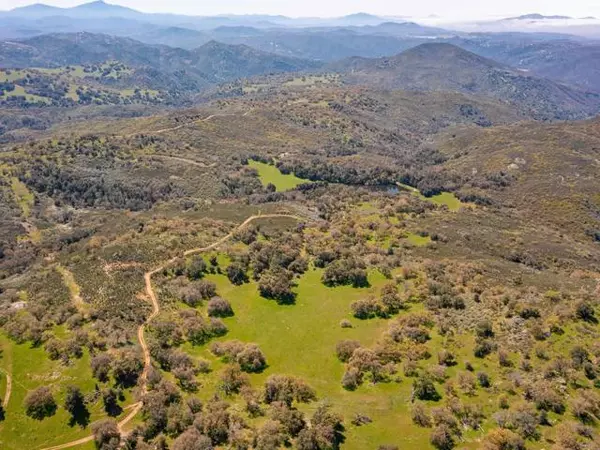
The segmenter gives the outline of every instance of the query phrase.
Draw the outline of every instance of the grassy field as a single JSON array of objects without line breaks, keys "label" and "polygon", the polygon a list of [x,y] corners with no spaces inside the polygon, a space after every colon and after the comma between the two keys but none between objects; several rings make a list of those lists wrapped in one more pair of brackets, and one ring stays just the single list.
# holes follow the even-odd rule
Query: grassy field
[{"label": "grassy field", "polygon": [[418,234],[414,233],[407,233],[407,235],[406,240],[413,245],[418,246],[424,246],[431,242],[431,238],[428,236],[422,236]]},{"label": "grassy field", "polygon": [[450,211],[458,211],[464,204],[452,193],[448,192],[444,192],[437,195],[428,198],[428,200],[434,203],[439,205],[443,205],[447,206]]},{"label": "grassy field", "polygon": [[[375,448],[382,444],[395,444],[405,448],[422,448],[427,446],[429,432],[412,425],[409,412],[410,408],[411,380],[405,379],[402,383],[374,384],[366,383],[354,392],[345,391],[341,384],[345,366],[336,358],[335,347],[337,342],[344,339],[355,339],[365,346],[373,345],[388,326],[388,321],[381,319],[363,321],[353,318],[349,306],[352,301],[377,293],[386,280],[379,272],[372,272],[369,276],[371,287],[362,289],[347,287],[328,288],[321,283],[322,270],[311,270],[300,278],[296,289],[297,299],[294,305],[283,306],[260,297],[254,283],[234,287],[224,276],[212,275],[207,278],[217,284],[219,294],[230,301],[236,316],[224,320],[230,332],[221,340],[238,339],[245,342],[256,342],[267,356],[268,368],[261,374],[251,375],[253,384],[259,388],[268,376],[275,373],[296,375],[304,379],[316,389],[319,400],[331,403],[345,418],[347,443],[342,447],[349,450]],[[186,344],[185,349],[194,355],[211,360],[213,364],[213,374],[217,374],[222,366],[211,354],[206,347],[192,347]],[[203,388],[200,395],[210,396],[216,387],[215,375],[205,375],[200,378]],[[350,422],[356,413],[365,414],[373,419],[373,423],[360,427],[353,426]],[[343,318],[352,321],[353,328],[342,328],[339,323]],[[315,408],[316,404],[301,407],[307,412]]]},{"label": "grassy field", "polygon": [[447,206],[450,211],[457,211],[464,205],[453,193],[449,192],[443,192],[435,196],[427,197],[421,194],[418,190],[413,187],[400,183],[398,185],[401,189],[409,191],[423,200],[439,205],[443,205]]},{"label": "grassy field", "polygon": [[249,162],[249,166],[257,170],[261,181],[264,186],[268,185],[270,183],[274,185],[279,192],[294,189],[299,185],[310,181],[296,177],[294,174],[284,174],[275,166],[260,162],[251,160]]},{"label": "grassy field", "polygon": [[28,102],[40,102],[49,103],[50,101],[48,98],[32,94],[27,93],[23,87],[19,85],[15,85],[15,89],[12,91],[5,91],[3,95],[0,95],[0,99],[3,98],[22,96],[25,97]]},{"label": "grassy field", "polygon": [[[55,444],[59,444],[90,435],[90,427],[69,426],[69,415],[63,408],[66,385],[76,385],[86,394],[93,393],[96,382],[92,379],[89,354],[85,351],[83,357],[66,366],[57,361],[51,361],[42,348],[33,348],[28,344],[16,344],[0,334],[0,346],[3,351],[0,360],[0,368],[12,374],[12,392],[6,412],[6,420],[0,423],[0,448],[7,450],[35,449]],[[27,392],[41,386],[49,386],[54,395],[58,408],[54,416],[39,421],[26,416],[23,404]],[[100,399],[88,406],[91,414],[90,423],[105,416]],[[4,375],[2,375],[1,391],[4,396],[5,383]],[[80,448],[93,448],[94,445]]]},{"label": "grassy field", "polygon": [[22,182],[18,178],[14,177],[11,180],[11,185],[15,198],[17,202],[21,208],[23,215],[26,218],[30,216],[31,210],[34,204],[34,196]]},{"label": "grassy field", "polygon": [[[136,89],[132,87],[123,89],[111,87],[102,84],[102,80],[119,80],[132,74],[133,70],[113,61],[109,61],[99,65],[86,67],[78,65],[56,68],[35,68],[20,70],[0,70],[0,82],[15,82],[30,75],[35,78],[41,76],[50,77],[57,82],[65,83],[68,89],[64,97],[77,102],[81,99],[76,90],[90,88],[111,94],[116,94],[123,98],[129,98],[134,97]],[[43,102],[48,104],[53,101],[47,97],[27,93],[24,87],[20,84],[16,84],[13,91],[6,91],[0,96],[1,100],[9,97],[24,96],[28,102]],[[160,91],[149,89],[140,89],[140,95],[154,100],[160,95]]]}]

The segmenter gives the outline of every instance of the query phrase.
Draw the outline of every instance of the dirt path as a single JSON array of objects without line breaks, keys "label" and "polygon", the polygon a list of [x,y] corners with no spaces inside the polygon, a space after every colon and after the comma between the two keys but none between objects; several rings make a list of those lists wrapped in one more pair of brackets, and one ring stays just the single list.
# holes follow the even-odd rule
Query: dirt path
[{"label": "dirt path", "polygon": [[2,403],[2,406],[5,411],[8,406],[10,398],[12,391],[12,379],[11,375],[7,372],[3,371],[6,377],[6,389]]},{"label": "dirt path", "polygon": [[[162,134],[167,132],[174,131],[178,130],[186,126],[202,122],[207,122],[217,117],[225,117],[234,116],[238,114],[232,113],[216,113],[212,114],[205,118],[183,124],[174,127],[164,128],[149,133],[154,134]],[[242,114],[241,115],[242,117],[246,116],[253,110],[249,110]],[[140,133],[136,133],[132,135],[139,134]]]},{"label": "dirt path", "polygon": [[176,156],[167,155],[159,154],[149,154],[147,155],[143,155],[149,158],[158,158],[169,159],[181,162],[203,168],[210,168],[216,166],[216,163],[207,164],[193,160]]},{"label": "dirt path", "polygon": [[[152,305],[152,312],[139,327],[137,333],[141,348],[144,355],[144,368],[140,377],[140,382],[142,395],[148,393],[147,382],[148,373],[151,367],[151,358],[145,337],[145,331],[146,327],[160,312],[160,306],[155,292],[152,286],[152,276],[161,271],[177,260],[181,256],[175,256],[160,266],[144,274],[145,288],[147,296],[149,297]],[[278,218],[292,218],[298,220],[304,220],[299,215],[283,214],[274,214],[254,215],[249,217],[241,224],[228,234],[207,246],[195,248],[185,251],[182,255],[187,256],[192,254],[206,252],[216,248],[233,237],[236,232],[242,229],[255,220],[259,219]],[[142,408],[142,401],[130,405],[131,411],[122,419],[118,423],[119,430],[123,433],[124,427],[129,424]],[[95,439],[92,435],[67,443],[42,449],[40,450],[59,450],[73,447],[87,443]]]},{"label": "dirt path", "polygon": [[[133,137],[143,133],[150,134],[161,134],[169,132],[178,130],[187,126],[202,122],[207,122],[211,120],[216,117],[221,117],[234,116],[239,114],[233,113],[216,113],[210,115],[206,118],[184,123],[176,126],[164,128],[158,130],[152,131],[139,131],[125,135],[118,135],[115,137],[128,138]],[[239,115],[243,117],[247,115],[253,111],[251,109]]]}]

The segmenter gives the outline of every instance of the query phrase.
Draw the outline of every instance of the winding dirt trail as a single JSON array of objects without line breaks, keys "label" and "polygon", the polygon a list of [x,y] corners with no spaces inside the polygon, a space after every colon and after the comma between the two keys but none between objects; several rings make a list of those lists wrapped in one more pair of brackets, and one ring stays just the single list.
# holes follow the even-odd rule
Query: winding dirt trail
[{"label": "winding dirt trail", "polygon": [[[141,395],[148,393],[147,382],[148,373],[151,367],[151,358],[145,337],[145,331],[146,327],[160,312],[160,305],[157,297],[152,285],[152,276],[163,270],[178,259],[181,256],[175,256],[160,266],[144,274],[145,288],[147,296],[149,297],[152,305],[152,312],[139,327],[137,332],[138,338],[144,357],[144,368],[140,377]],[[188,256],[192,254],[207,252],[216,248],[233,237],[235,233],[242,229],[257,219],[280,218],[292,218],[300,221],[305,219],[299,216],[291,214],[280,213],[276,214],[253,215],[249,217],[228,234],[209,245],[204,247],[193,248],[184,252],[182,256]],[[118,423],[118,427],[121,433],[126,425],[130,423],[142,408],[142,401],[137,402],[137,403],[130,405],[131,411],[122,419]],[[67,443],[41,449],[42,450],[60,450],[73,447],[87,443],[94,440],[94,436],[92,435],[73,441]]]}]

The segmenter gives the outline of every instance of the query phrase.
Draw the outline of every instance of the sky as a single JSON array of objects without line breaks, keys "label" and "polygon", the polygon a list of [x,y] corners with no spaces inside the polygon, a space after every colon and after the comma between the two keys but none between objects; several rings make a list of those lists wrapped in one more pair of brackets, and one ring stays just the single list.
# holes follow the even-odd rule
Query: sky
[{"label": "sky", "polygon": [[[116,3],[146,12],[162,12],[197,15],[240,14],[279,14],[295,17],[334,17],[359,12],[390,16],[426,17],[432,14],[453,19],[470,19],[514,16],[534,12],[549,15],[567,15],[576,17],[593,16],[600,16],[600,0],[506,0],[496,1],[474,0],[427,0],[409,1],[387,0],[304,0],[300,1],[278,0],[231,0],[209,1],[187,0],[171,0],[167,2],[163,0],[108,0],[108,3]],[[68,7],[85,2],[80,0],[0,0],[0,9],[5,10],[33,3],[37,1],[55,6]]]}]

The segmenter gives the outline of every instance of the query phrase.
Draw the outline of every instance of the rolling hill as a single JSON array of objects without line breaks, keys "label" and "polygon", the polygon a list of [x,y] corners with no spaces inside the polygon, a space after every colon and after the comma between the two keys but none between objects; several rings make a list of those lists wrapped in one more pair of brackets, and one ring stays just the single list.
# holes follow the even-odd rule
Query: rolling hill
[{"label": "rolling hill", "polygon": [[182,93],[191,93],[218,83],[238,78],[271,73],[294,72],[318,68],[320,63],[311,61],[271,54],[242,45],[229,45],[212,41],[191,51],[159,45],[148,45],[132,39],[92,33],[70,33],[39,36],[20,41],[8,41],[0,42],[0,68],[37,68],[56,69],[68,66],[99,65],[109,61],[117,61],[132,69],[116,83],[114,79],[107,80],[112,87],[117,83],[120,87],[133,89],[140,87]]},{"label": "rolling hill", "polygon": [[456,91],[493,97],[513,104],[529,111],[536,119],[568,119],[588,117],[600,111],[600,95],[564,85],[545,79],[533,77],[525,73],[467,51],[451,44],[439,43],[429,43],[420,45],[390,58],[371,59],[367,58],[351,58],[332,64],[330,68],[344,74],[346,82],[388,89],[404,89],[424,91],[431,90],[441,90]]}]

